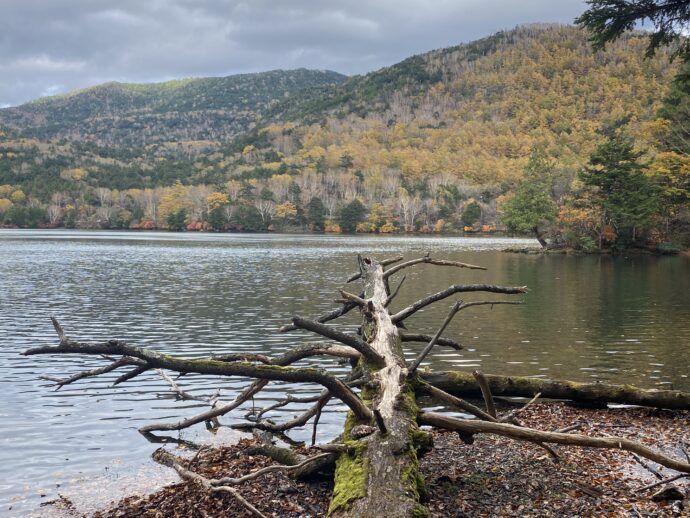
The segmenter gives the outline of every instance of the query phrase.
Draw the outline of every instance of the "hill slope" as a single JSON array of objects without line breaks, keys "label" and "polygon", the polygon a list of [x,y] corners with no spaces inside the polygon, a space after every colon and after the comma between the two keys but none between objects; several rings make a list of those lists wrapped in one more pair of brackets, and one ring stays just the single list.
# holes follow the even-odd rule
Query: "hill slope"
[{"label": "hill slope", "polygon": [[[495,222],[496,199],[515,188],[532,148],[543,148],[554,162],[554,195],[557,200],[570,190],[574,177],[601,139],[598,129],[624,121],[642,144],[675,70],[665,54],[644,60],[645,38],[631,34],[594,55],[583,32],[570,26],[534,25],[503,32],[468,44],[429,52],[365,75],[345,78],[334,73],[276,72],[216,80],[189,80],[149,86],[103,85],[83,92],[0,111],[0,131],[5,131],[4,141],[0,141],[0,184],[12,184],[46,203],[56,190],[74,199],[75,193],[97,207],[95,188],[140,189],[171,185],[176,181],[226,193],[236,205],[262,199],[294,203],[301,219],[312,196],[320,197],[330,218],[355,197],[362,200],[376,222],[408,219],[406,225],[454,218],[470,198],[480,203],[482,221]],[[200,206],[199,195],[187,197],[178,188],[175,200],[187,199],[185,207]],[[148,207],[138,207],[150,218],[158,217]],[[399,188],[404,187],[411,200],[402,199]],[[203,217],[203,207],[191,211]],[[224,80],[236,87],[218,85]],[[270,213],[260,220],[271,221]]]},{"label": "hill slope", "polygon": [[299,69],[290,71],[274,71],[215,78],[186,79],[153,84],[126,84],[113,82],[59,96],[43,98],[18,107],[0,110],[0,127],[5,126],[20,137],[45,140],[62,139],[91,141],[100,145],[135,146],[165,141],[188,140],[225,140],[250,129],[273,104],[305,87],[336,83],[346,78],[337,72]]}]

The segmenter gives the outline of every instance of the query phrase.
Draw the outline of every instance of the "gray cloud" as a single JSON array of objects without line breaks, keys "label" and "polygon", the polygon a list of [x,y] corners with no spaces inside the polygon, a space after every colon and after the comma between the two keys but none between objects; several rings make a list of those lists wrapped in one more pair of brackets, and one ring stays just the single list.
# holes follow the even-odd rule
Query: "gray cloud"
[{"label": "gray cloud", "polygon": [[331,69],[348,74],[364,73],[394,63],[411,55],[472,40],[520,24],[534,22],[570,22],[586,8],[582,0],[278,0],[3,0],[0,9],[0,106],[15,105],[45,95],[51,95],[108,81],[145,82],[196,76],[218,76],[283,68]]}]

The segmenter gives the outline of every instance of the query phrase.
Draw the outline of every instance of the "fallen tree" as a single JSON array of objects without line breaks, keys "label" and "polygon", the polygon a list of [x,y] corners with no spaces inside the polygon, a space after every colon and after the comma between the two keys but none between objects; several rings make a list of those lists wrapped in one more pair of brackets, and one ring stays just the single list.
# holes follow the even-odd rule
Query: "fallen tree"
[{"label": "fallen tree", "polygon": [[[549,444],[619,449],[628,451],[682,473],[690,473],[690,464],[625,438],[584,436],[564,431],[543,431],[522,426],[517,417],[541,396],[599,403],[609,401],[686,409],[690,395],[671,391],[646,391],[635,388],[495,376],[473,373],[431,373],[419,368],[434,347],[462,348],[458,343],[441,335],[457,313],[476,306],[523,303],[502,298],[454,302],[441,328],[432,336],[403,331],[405,321],[421,309],[457,294],[484,293],[495,295],[516,295],[527,292],[524,286],[511,287],[482,284],[456,284],[392,313],[389,308],[404,279],[391,291],[389,283],[394,274],[418,264],[474,269],[482,267],[453,261],[438,260],[427,256],[403,262],[401,257],[379,262],[369,258],[358,257],[359,270],[348,281],[361,281],[362,287],[357,294],[341,290],[340,307],[313,320],[296,316],[280,330],[286,332],[302,328],[337,343],[300,346],[277,356],[247,353],[232,353],[201,359],[190,359],[164,354],[116,340],[88,344],[69,338],[57,320],[53,320],[60,345],[31,348],[23,354],[73,354],[100,355],[108,364],[61,379],[50,378],[58,387],[125,367],[129,369],[114,382],[119,384],[152,370],[158,370],[180,399],[201,399],[209,404],[211,409],[181,421],[149,424],[140,429],[146,434],[166,430],[178,430],[203,422],[217,427],[219,417],[249,401],[272,381],[313,383],[323,387],[317,396],[300,398],[291,395],[268,407],[248,412],[245,423],[236,423],[232,426],[284,436],[287,431],[313,423],[312,443],[316,444],[317,426],[323,407],[334,397],[348,406],[343,432],[334,443],[315,445],[322,452],[306,458],[274,445],[266,436],[262,451],[283,464],[281,468],[301,477],[335,464],[335,486],[329,510],[330,516],[419,516],[427,514],[423,504],[425,490],[418,463],[420,455],[432,447],[430,434],[419,427],[426,425],[457,431],[464,441],[471,443],[475,434],[496,434],[537,444],[557,460],[558,454]],[[181,374],[193,373],[254,378],[253,382],[232,401],[219,402],[218,393],[202,399],[183,390],[164,370]],[[238,478],[207,479],[187,469],[183,460],[159,449],[153,459],[175,469],[184,479],[193,481],[213,493],[226,492],[257,517],[266,515],[241,496],[237,486],[266,472],[261,470]],[[341,378],[321,368],[297,366],[302,360],[329,355],[348,359],[353,367],[348,376]],[[416,398],[425,394],[472,415],[474,420],[421,411]],[[277,423],[264,416],[270,411],[296,401],[313,404],[309,410],[287,422]],[[346,333],[327,323],[357,309],[362,316],[358,334]],[[525,405],[499,416],[493,395],[531,397]],[[406,362],[402,344],[417,341],[428,343],[412,362]],[[482,396],[484,409],[458,396],[468,394]]]}]

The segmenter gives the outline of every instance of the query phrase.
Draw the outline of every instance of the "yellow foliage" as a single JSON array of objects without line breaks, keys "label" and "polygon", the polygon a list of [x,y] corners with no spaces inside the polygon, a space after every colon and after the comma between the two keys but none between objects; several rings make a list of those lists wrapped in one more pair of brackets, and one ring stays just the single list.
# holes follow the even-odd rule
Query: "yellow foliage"
[{"label": "yellow foliage", "polygon": [[213,192],[207,196],[207,205],[209,210],[213,210],[217,208],[228,204],[229,200],[228,195],[220,192]]},{"label": "yellow foliage", "polygon": [[383,234],[391,233],[395,233],[399,229],[391,222],[387,222],[379,228],[379,232]]},{"label": "yellow foliage", "polygon": [[25,193],[20,189],[16,189],[18,190],[13,191],[10,196],[10,200],[15,203],[19,203],[23,201],[26,197]]},{"label": "yellow foliage", "polygon": [[442,232],[444,228],[446,223],[444,219],[438,219],[434,225],[434,232],[438,233]]},{"label": "yellow foliage", "polygon": [[80,181],[88,175],[88,172],[82,168],[73,168],[64,170],[60,173],[60,177],[65,180]]},{"label": "yellow foliage", "polygon": [[275,171],[281,168],[281,162],[270,162],[268,163],[263,163],[262,166],[265,170],[266,169]]},{"label": "yellow foliage", "polygon": [[356,225],[356,227],[355,231],[358,233],[375,233],[378,227],[374,224],[369,222],[361,222]]},{"label": "yellow foliage", "polygon": [[2,214],[8,210],[13,204],[9,199],[4,198],[0,198],[0,214]]},{"label": "yellow foliage", "polygon": [[297,207],[291,202],[288,201],[283,203],[276,206],[275,209],[276,215],[280,218],[286,220],[294,218],[297,214]]}]

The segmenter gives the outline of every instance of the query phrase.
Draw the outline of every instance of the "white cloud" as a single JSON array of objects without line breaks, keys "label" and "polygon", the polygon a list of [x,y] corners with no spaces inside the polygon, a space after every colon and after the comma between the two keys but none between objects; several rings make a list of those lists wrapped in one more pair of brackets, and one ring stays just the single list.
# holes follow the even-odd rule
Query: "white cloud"
[{"label": "white cloud", "polygon": [[518,24],[541,21],[569,23],[586,8],[583,0],[382,0],[146,0],[104,0],[97,2],[89,0],[2,0],[0,28],[0,103],[13,105],[30,100],[59,85],[60,92],[112,80],[135,82],[154,81],[172,77],[215,76],[283,68],[330,69],[349,74],[362,73],[392,64],[411,55],[472,40]]}]

